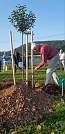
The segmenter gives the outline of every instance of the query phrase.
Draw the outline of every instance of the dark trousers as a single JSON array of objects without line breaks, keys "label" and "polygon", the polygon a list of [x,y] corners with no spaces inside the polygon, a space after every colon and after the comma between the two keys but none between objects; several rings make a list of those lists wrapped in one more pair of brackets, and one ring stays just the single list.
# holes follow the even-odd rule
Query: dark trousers
[{"label": "dark trousers", "polygon": [[14,64],[14,71],[16,74],[16,70],[17,66],[18,65]]}]

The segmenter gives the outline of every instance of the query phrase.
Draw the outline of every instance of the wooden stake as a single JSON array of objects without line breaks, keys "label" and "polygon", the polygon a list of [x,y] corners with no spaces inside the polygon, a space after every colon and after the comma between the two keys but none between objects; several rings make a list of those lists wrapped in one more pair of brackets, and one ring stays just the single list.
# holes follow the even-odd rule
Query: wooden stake
[{"label": "wooden stake", "polygon": [[62,79],[62,96],[63,98],[64,86],[64,79]]},{"label": "wooden stake", "polygon": [[[34,71],[33,65],[34,61],[33,63],[33,50],[31,49],[31,65],[32,77],[32,89],[34,86],[34,80],[33,69]],[[31,46],[32,48],[33,43],[32,45],[33,41],[33,31],[31,31]]]},{"label": "wooden stake", "polygon": [[28,78],[28,34],[26,34],[26,82],[27,80],[26,84],[28,85],[28,80],[27,82]]},{"label": "wooden stake", "polygon": [[14,85],[16,85],[15,77],[14,64],[13,54],[13,50],[12,37],[12,32],[10,30],[10,41],[11,53],[12,63],[13,75]]}]

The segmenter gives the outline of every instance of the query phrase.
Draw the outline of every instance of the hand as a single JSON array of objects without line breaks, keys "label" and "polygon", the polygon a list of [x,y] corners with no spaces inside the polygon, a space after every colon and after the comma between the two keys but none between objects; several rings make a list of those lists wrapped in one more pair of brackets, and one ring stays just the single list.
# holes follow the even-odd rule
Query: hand
[{"label": "hand", "polygon": [[34,72],[37,71],[37,66],[34,70]]}]

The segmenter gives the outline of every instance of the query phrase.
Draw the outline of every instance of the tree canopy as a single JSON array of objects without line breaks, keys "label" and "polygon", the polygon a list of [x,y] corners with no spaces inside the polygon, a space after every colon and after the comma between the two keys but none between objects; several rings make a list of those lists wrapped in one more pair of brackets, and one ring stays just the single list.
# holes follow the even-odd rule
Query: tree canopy
[{"label": "tree canopy", "polygon": [[34,12],[33,14],[32,11],[29,11],[29,13],[25,13],[28,11],[26,9],[26,5],[20,6],[22,5],[18,4],[16,6],[16,10],[13,10],[11,13],[11,14],[8,19],[9,19],[9,23],[10,21],[14,27],[15,27],[17,31],[22,32],[28,32],[26,31],[31,29],[31,26],[33,28],[34,27],[34,23],[36,19]]}]

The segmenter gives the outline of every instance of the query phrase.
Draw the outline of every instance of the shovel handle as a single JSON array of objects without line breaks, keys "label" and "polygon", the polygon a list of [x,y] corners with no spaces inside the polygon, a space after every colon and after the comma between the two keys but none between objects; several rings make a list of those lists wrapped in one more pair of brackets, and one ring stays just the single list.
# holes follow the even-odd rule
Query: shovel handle
[{"label": "shovel handle", "polygon": [[34,72],[30,74],[28,78],[25,82],[25,83],[28,82],[29,78],[34,74]]}]

